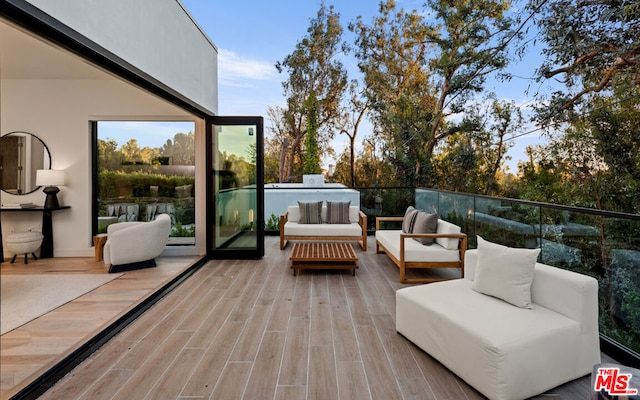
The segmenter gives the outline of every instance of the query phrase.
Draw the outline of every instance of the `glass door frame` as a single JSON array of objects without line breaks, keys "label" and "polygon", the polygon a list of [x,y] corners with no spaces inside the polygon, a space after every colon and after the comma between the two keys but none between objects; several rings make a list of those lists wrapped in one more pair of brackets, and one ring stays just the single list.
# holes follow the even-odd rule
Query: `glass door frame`
[{"label": "glass door frame", "polygon": [[[207,190],[206,196],[207,242],[207,257],[211,259],[258,259],[264,257],[264,121],[262,116],[214,116],[206,119],[206,144],[207,180],[206,184]],[[216,140],[217,131],[215,126],[252,125],[256,127],[255,137],[256,151],[256,184],[256,204],[255,217],[256,247],[251,249],[243,248],[216,248],[215,224],[219,222],[216,219],[217,212],[216,205],[214,180],[216,156],[213,151]]]}]

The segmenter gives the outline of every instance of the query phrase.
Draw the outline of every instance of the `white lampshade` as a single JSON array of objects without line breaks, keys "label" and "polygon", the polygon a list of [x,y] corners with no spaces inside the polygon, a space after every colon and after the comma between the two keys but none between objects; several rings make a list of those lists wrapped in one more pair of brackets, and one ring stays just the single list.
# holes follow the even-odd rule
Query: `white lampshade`
[{"label": "white lampshade", "polygon": [[64,186],[66,182],[66,172],[63,170],[57,170],[49,169],[45,170],[40,168],[36,173],[36,186]]}]

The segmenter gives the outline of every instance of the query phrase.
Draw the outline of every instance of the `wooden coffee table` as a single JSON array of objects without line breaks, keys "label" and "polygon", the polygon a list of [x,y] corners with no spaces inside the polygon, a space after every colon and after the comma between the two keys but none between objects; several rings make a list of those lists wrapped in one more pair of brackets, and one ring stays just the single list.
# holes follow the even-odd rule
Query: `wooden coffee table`
[{"label": "wooden coffee table", "polygon": [[353,269],[352,275],[355,276],[355,271],[358,267],[356,254],[351,243],[333,242],[303,242],[301,243],[294,243],[290,258],[294,276],[297,274],[297,270],[308,269]]}]

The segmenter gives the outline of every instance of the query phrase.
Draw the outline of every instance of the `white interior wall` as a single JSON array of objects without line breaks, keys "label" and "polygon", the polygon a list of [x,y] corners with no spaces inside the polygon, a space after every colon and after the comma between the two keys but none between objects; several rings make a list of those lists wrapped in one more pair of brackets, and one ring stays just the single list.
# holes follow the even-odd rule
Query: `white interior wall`
[{"label": "white interior wall", "polygon": [[[88,121],[100,119],[139,120],[196,120],[197,165],[196,182],[197,221],[204,221],[205,187],[204,161],[204,122],[175,106],[129,84],[116,79],[94,80],[34,80],[2,79],[0,83],[0,97],[2,101],[0,109],[1,135],[17,130],[33,133],[42,139],[51,152],[52,168],[67,170],[68,185],[62,187],[58,197],[61,205],[69,205],[72,209],[57,211],[53,213],[54,244],[54,256],[59,257],[93,256],[91,236],[91,135]],[[42,213],[2,212],[2,231],[4,238],[11,232],[41,227]],[[164,253],[168,255],[187,254],[205,254],[205,227],[202,223],[196,227],[198,234],[195,247],[170,248]],[[41,189],[31,194],[18,196],[1,192],[0,199],[3,203],[16,203],[31,202],[43,205],[45,196]]]}]

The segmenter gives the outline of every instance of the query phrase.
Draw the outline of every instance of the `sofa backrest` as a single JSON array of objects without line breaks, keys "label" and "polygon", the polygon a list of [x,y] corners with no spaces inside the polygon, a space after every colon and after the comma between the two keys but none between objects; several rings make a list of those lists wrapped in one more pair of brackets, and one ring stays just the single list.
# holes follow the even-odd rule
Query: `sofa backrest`
[{"label": "sofa backrest", "polygon": [[[581,323],[590,329],[598,329],[598,283],[596,279],[585,275],[540,263],[536,263],[531,289],[532,302],[546,308],[557,312]],[[465,252],[465,270],[464,279],[474,280],[477,258],[477,249]]]},{"label": "sofa backrest", "polygon": [[[288,220],[292,222],[298,222],[300,218],[299,206],[288,206],[287,210],[288,214]],[[360,211],[358,206],[350,206],[349,211],[349,217],[350,223],[359,222],[359,211]],[[326,221],[326,217],[327,211],[326,206],[323,206],[321,212],[321,217],[323,222]]]}]

